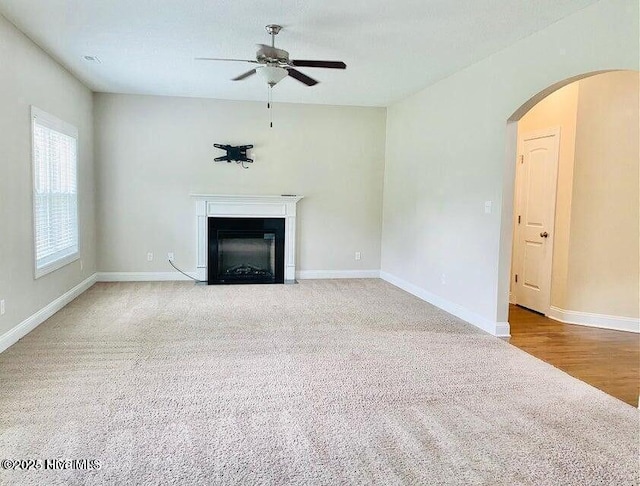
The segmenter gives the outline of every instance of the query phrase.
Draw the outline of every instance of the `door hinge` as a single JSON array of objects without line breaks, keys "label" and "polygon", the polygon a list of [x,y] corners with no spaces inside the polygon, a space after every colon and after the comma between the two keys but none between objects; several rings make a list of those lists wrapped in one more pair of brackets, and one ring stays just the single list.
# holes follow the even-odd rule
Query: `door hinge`
[{"label": "door hinge", "polygon": [[518,224],[521,224],[521,215],[518,215]]},{"label": "door hinge", "polygon": [[515,274],[515,281],[517,284],[518,280],[518,276],[519,275]]},{"label": "door hinge", "polygon": [[520,157],[520,163],[523,164],[524,162],[524,155],[522,155],[518,156]]}]

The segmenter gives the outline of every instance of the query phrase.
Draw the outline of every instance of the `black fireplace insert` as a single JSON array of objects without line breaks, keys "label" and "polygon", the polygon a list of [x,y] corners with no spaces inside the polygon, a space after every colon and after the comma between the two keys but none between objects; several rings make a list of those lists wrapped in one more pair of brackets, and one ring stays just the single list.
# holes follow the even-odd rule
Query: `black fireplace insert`
[{"label": "black fireplace insert", "polygon": [[208,217],[208,284],[229,284],[284,283],[284,248],[285,222],[284,218],[224,218]]}]

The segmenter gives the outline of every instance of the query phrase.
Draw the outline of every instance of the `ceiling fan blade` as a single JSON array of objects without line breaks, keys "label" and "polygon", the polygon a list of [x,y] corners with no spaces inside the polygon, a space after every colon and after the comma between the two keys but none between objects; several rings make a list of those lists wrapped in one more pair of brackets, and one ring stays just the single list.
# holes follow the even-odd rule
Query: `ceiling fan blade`
[{"label": "ceiling fan blade", "polygon": [[292,68],[287,68],[288,75],[308,86],[313,86],[319,83],[318,81]]},{"label": "ceiling fan blade", "polygon": [[236,59],[216,58],[201,57],[197,57],[193,59],[199,61],[224,61],[241,62],[258,63],[258,62],[254,60]]},{"label": "ceiling fan blade", "polygon": [[237,81],[242,80],[251,76],[255,74],[256,73],[256,69],[253,69],[240,75],[232,79],[232,81]]},{"label": "ceiling fan blade", "polygon": [[339,61],[331,61],[309,60],[293,60],[290,62],[293,66],[302,67],[329,68],[332,69],[346,69],[346,63]]}]

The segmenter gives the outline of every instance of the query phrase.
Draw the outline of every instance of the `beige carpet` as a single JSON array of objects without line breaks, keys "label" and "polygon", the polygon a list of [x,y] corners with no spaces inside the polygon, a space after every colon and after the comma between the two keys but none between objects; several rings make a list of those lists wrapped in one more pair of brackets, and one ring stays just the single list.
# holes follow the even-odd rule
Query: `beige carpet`
[{"label": "beige carpet", "polygon": [[2,484],[286,484],[545,485],[638,485],[639,411],[379,280],[309,281],[287,286],[195,286],[189,283],[98,284],[0,356],[0,459],[99,459],[101,470],[0,471]]}]

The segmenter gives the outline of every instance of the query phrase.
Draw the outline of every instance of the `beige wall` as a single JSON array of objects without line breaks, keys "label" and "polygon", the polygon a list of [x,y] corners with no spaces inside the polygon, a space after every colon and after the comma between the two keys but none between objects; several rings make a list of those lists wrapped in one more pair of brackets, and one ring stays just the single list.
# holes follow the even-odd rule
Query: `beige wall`
[{"label": "beige wall", "polygon": [[[512,152],[507,156],[506,143],[511,132],[506,123],[520,106],[548,87],[573,76],[606,69],[638,69],[639,58],[638,37],[639,2],[631,0],[602,0],[594,4],[427,88],[388,108],[383,224],[382,267],[384,274],[406,283],[417,293],[431,297],[452,311],[486,328],[507,320],[512,236],[514,166]],[[493,201],[493,213],[484,212],[485,201]]]},{"label": "beige wall", "polygon": [[[92,98],[91,92],[0,15],[0,162],[2,171],[0,178],[0,298],[6,301],[6,314],[0,317],[0,336],[72,288],[95,272],[95,248]],[[34,281],[31,146],[31,130],[30,109],[32,104],[78,127],[79,131],[78,184],[79,190],[80,246],[84,269],[80,269],[81,262],[77,261]]]},{"label": "beige wall", "polygon": [[[172,272],[166,260],[167,251],[175,252],[176,264],[188,271],[195,271],[195,201],[188,196],[192,193],[228,194],[298,194],[306,196],[298,205],[298,271],[379,270],[386,110],[382,108],[341,107],[276,103],[274,110],[274,129],[269,129],[266,103],[225,101],[166,97],[95,94],[96,153],[98,165],[99,270],[105,272]],[[255,163],[245,170],[236,164],[216,163],[212,159],[223,154],[212,143],[254,144]],[[156,254],[153,262],[146,262],[147,251]],[[357,250],[363,255],[359,262],[353,258]]]},{"label": "beige wall", "polygon": [[578,109],[574,177],[566,305],[566,309],[599,314],[628,317],[639,317],[639,240],[640,203],[639,198],[639,107],[640,79],[637,72],[613,72],[581,80]]},{"label": "beige wall", "polygon": [[553,256],[551,288],[551,305],[562,308],[566,300],[566,288],[570,231],[571,211],[571,204],[576,131],[576,124],[579,90],[579,82],[574,82],[553,93],[532,108],[518,123],[518,141],[529,132],[555,127],[560,127],[560,139],[558,169],[558,177],[554,231]]}]

